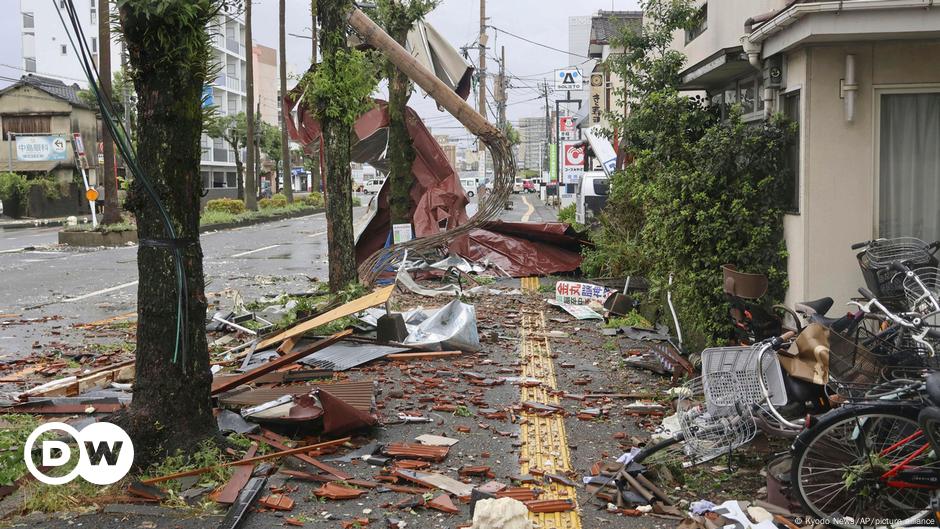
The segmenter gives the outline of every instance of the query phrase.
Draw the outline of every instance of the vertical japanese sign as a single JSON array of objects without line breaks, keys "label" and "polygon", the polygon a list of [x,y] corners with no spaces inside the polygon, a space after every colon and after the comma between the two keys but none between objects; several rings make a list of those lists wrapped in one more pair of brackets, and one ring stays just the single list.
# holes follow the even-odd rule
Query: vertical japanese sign
[{"label": "vertical japanese sign", "polygon": [[596,72],[591,74],[590,81],[590,121],[593,126],[601,123],[603,119],[603,114],[606,104],[605,76],[603,72]]},{"label": "vertical japanese sign", "polygon": [[549,177],[550,181],[554,182],[558,180],[558,160],[556,144],[553,143],[549,145]]}]

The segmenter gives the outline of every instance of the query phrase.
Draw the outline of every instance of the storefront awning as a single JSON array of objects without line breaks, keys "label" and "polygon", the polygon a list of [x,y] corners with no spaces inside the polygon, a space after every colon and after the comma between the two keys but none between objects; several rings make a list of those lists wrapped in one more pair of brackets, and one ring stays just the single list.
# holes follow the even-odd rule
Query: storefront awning
[{"label": "storefront awning", "polygon": [[708,90],[722,87],[735,79],[754,71],[747,58],[741,46],[721,50],[680,73],[682,81],[680,86],[681,90]]}]

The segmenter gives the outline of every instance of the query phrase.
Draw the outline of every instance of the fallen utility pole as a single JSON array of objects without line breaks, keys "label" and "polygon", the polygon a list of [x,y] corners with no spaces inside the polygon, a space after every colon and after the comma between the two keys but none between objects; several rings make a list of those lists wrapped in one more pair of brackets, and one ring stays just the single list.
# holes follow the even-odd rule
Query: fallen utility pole
[{"label": "fallen utility pole", "polygon": [[359,35],[363,41],[386,55],[389,61],[416,83],[442,107],[452,115],[473,134],[479,137],[488,147],[492,156],[494,172],[493,190],[480,204],[477,213],[467,223],[436,235],[421,238],[395,245],[389,249],[378,250],[360,265],[359,274],[364,283],[372,283],[385,266],[401,259],[406,249],[421,251],[447,245],[450,241],[475,229],[485,222],[498,216],[510,192],[515,172],[515,163],[510,145],[501,131],[468,104],[449,87],[424,67],[407,51],[395,41],[359,9],[351,9],[347,22]]}]

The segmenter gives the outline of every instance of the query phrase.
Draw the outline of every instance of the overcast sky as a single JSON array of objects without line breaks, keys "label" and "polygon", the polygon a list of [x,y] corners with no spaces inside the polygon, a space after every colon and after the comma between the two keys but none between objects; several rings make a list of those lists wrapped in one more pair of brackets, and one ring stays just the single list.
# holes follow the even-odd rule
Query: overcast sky
[{"label": "overcast sky", "polygon": [[[564,50],[568,50],[568,17],[573,16],[588,16],[599,10],[638,10],[638,0],[490,0],[487,4],[488,24],[534,41]],[[492,74],[497,66],[490,57],[497,56],[500,46],[505,46],[508,73],[523,79],[511,81],[514,88],[509,91],[507,113],[511,122],[527,116],[544,116],[544,100],[532,100],[539,95],[534,89],[537,82],[555,69],[570,65],[568,55],[528,43],[501,32],[490,29],[487,71]],[[479,0],[444,0],[426,19],[457,48],[476,43],[479,28]],[[469,140],[468,133],[444,112],[438,111],[433,101],[426,98],[418,90],[412,98],[411,105],[435,132]],[[278,0],[255,0],[253,29],[255,42],[277,48],[277,12]],[[311,26],[309,3],[305,0],[287,0],[287,32],[309,36]],[[310,63],[310,40],[288,36],[287,46],[290,69],[294,72],[304,72]],[[473,62],[477,62],[477,50],[470,55]]]}]

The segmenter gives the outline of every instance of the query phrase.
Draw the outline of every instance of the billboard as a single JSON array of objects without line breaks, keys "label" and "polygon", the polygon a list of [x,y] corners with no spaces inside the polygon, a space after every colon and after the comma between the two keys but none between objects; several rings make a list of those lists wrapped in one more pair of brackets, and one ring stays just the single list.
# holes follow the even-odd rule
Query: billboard
[{"label": "billboard", "polygon": [[558,119],[558,125],[559,137],[563,140],[573,140],[577,138],[577,130],[574,116],[560,116]]},{"label": "billboard", "polygon": [[549,147],[549,178],[551,182],[557,181],[558,171],[558,158],[557,153],[556,144],[552,143]]},{"label": "billboard", "polygon": [[554,84],[555,90],[562,91],[575,91],[582,90],[583,86],[583,76],[581,70],[577,69],[564,69],[562,70],[555,70]]},{"label": "billboard", "polygon": [[65,135],[59,134],[57,135],[34,135],[28,136],[18,135],[15,137],[16,151],[16,160],[26,162],[39,162],[67,160],[67,141]]},{"label": "billboard", "polygon": [[561,143],[561,167],[562,183],[569,184],[577,184],[584,172],[585,152],[585,147],[577,141],[566,141]]}]

